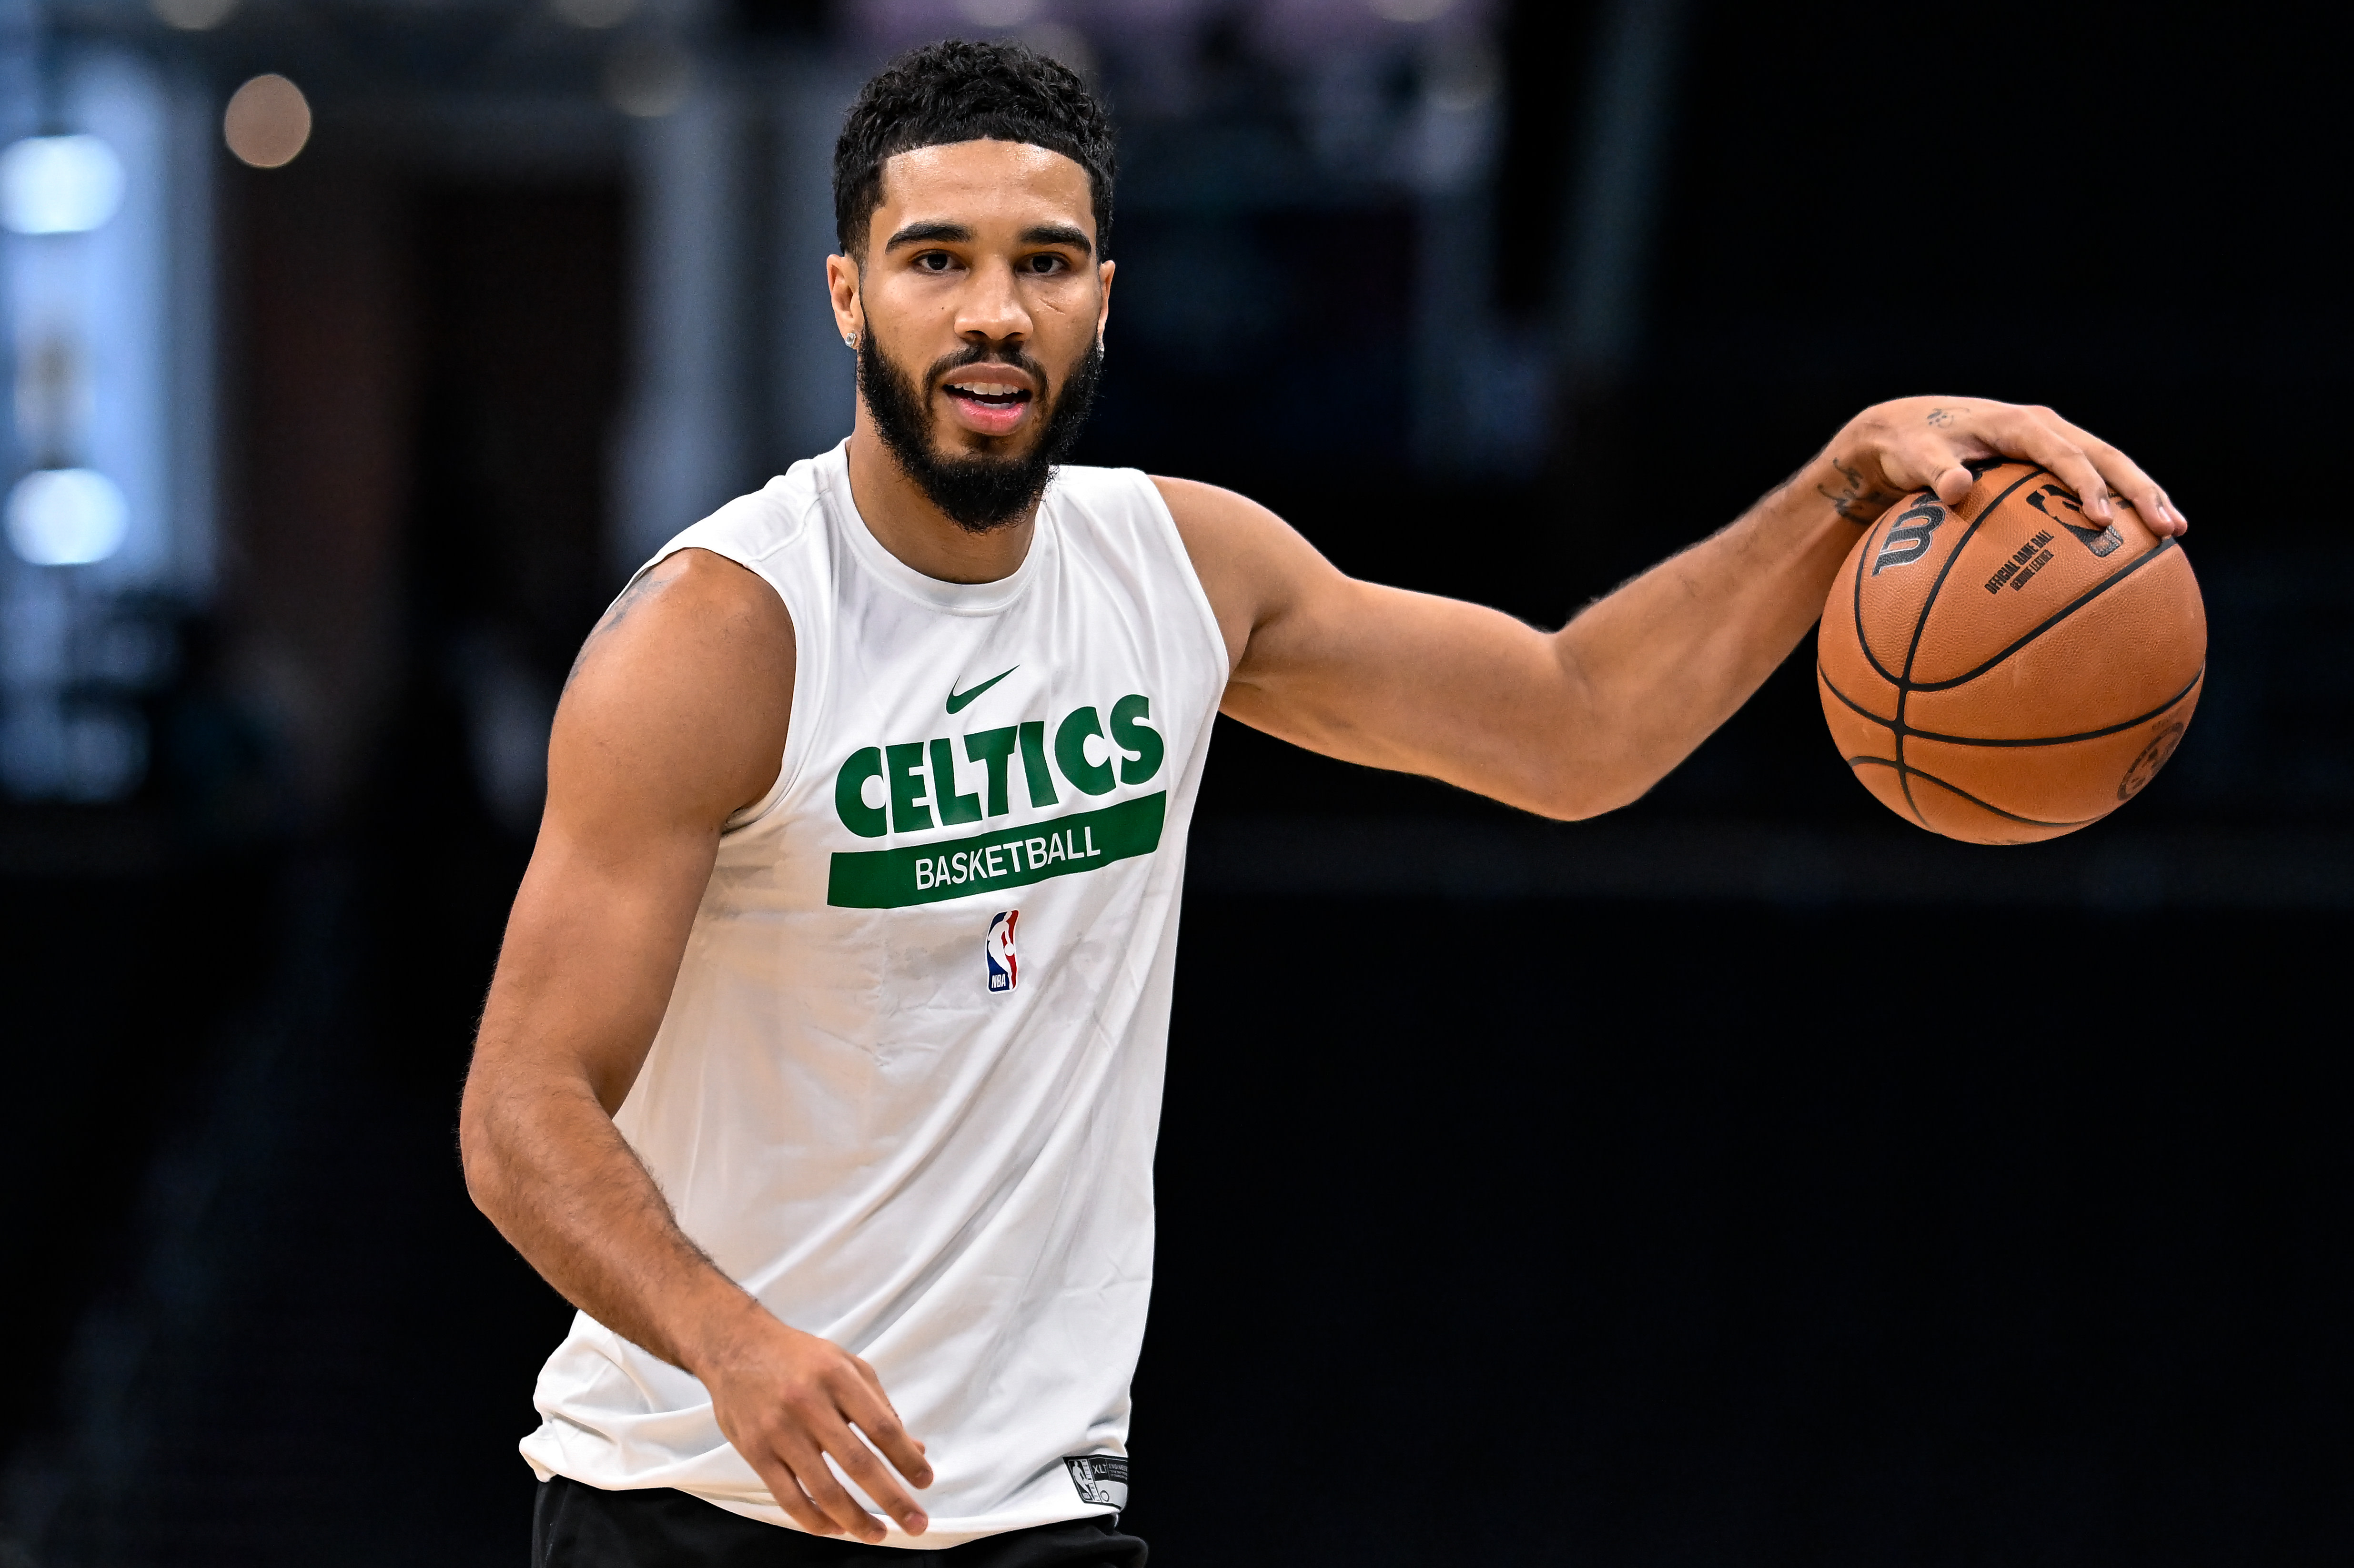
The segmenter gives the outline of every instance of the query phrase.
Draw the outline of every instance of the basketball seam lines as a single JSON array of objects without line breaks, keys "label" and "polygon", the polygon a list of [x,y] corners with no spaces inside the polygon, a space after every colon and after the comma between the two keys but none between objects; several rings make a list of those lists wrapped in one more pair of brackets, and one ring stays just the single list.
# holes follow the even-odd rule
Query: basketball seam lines
[{"label": "basketball seam lines", "polygon": [[2011,739],[1999,739],[1961,736],[1917,729],[1872,712],[1840,690],[1819,663],[1819,677],[1825,688],[1855,713],[1896,733],[1938,742],[1969,746],[2007,747],[2052,746],[2106,736],[2159,717],[2188,697],[2203,681],[2204,664],[2183,689],[2160,705],[2136,717],[2098,730],[2064,736]]},{"label": "basketball seam lines", "polygon": [[1964,674],[1946,681],[1918,683],[1909,689],[1925,691],[1941,691],[1963,684],[1987,673],[2095,599],[2175,547],[2175,539],[2169,537],[2159,542],[2155,548],[2113,572],[1993,657]]},{"label": "basketball seam lines", "polygon": [[1861,624],[1861,599],[1863,550],[1858,551],[1851,604],[1857,643],[1872,668],[1898,689],[1895,720],[1882,719],[1840,692],[1818,661],[1818,674],[1825,688],[1854,712],[1890,729],[1895,758],[1848,757],[1851,768],[1867,763],[1894,768],[1907,805],[1922,826],[1928,826],[1910,783],[1914,774],[1991,813],[2026,825],[2067,828],[2087,826],[2100,817],[2075,822],[2047,822],[2009,812],[1905,761],[1903,746],[1908,736],[1956,744],[2006,747],[2052,745],[2115,734],[2158,717],[2178,705],[2203,682],[2204,665],[2181,692],[2159,707],[2114,726],[2073,736],[2020,741],[1980,740],[1912,729],[1903,719],[1913,691],[1943,691],[1967,683],[1999,664],[2105,592],[2163,555],[2176,542],[2170,537],[2093,586],[1991,658],[1963,675],[1945,682],[1915,683],[1911,677],[1928,619],[1956,564],[1978,528],[2025,482],[2050,470],[2036,464],[1984,507],[1946,556],[1918,612],[1901,675],[1892,675],[1876,657]]},{"label": "basketball seam lines", "polygon": [[[1862,628],[1861,611],[1861,595],[1864,558],[1876,553],[1877,546],[1858,550],[1852,596],[1853,616],[1858,643],[1874,672],[1893,684],[1902,684],[1902,678],[1880,662]],[[1883,526],[1889,518],[1897,513],[1893,503],[1889,510],[1874,526],[1875,531]],[[1934,490],[1921,493],[1935,499]]]},{"label": "basketball seam lines", "polygon": [[[1904,769],[1994,814],[2025,825],[2058,828],[2079,828],[2102,820],[2108,812],[2075,821],[2050,821],[2029,818],[1996,807],[1932,773],[1907,766]],[[1901,767],[1884,758],[1857,757],[1846,758],[1851,766],[1867,763],[1880,766]]]},{"label": "basketball seam lines", "polygon": [[[2034,464],[2022,475],[1985,505],[1947,556],[1916,616],[1915,629],[1907,651],[1903,675],[1897,678],[1898,692],[1897,722],[1894,733],[1897,773],[1905,800],[1922,827],[1929,827],[1910,786],[1910,769],[1904,759],[1904,736],[1903,721],[1911,688],[1911,673],[1929,616],[1947,577],[1974,534],[2017,490],[2040,474],[2049,471],[2043,465]],[[1871,656],[1861,621],[1861,563],[1859,559],[1856,596],[1857,637]]]},{"label": "basketball seam lines", "polygon": [[[1852,611],[1857,644],[1874,671],[1898,687],[1900,722],[1903,709],[1903,680],[1880,663],[1861,624],[1861,580],[1865,556],[1874,553],[1874,547],[1857,551],[1852,596]],[[1893,764],[1907,807],[1925,830],[1927,825],[1912,796],[1903,760],[1902,736],[1893,732],[1896,758]],[[1894,514],[1896,509],[1893,506],[1874,525],[1875,531],[1885,527],[1888,517]],[[1932,489],[1922,493],[1934,498],[1935,492]]]}]

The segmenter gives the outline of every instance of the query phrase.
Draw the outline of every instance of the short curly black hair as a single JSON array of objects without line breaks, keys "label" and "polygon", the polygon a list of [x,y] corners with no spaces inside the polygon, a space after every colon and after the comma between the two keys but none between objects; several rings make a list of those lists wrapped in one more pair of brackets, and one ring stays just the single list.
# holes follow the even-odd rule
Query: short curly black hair
[{"label": "short curly black hair", "polygon": [[1017,42],[945,40],[903,54],[867,82],[850,109],[834,153],[833,188],[837,237],[844,254],[863,260],[869,224],[882,199],[883,169],[889,157],[912,150],[973,140],[1002,140],[1034,144],[1071,158],[1089,175],[1098,256],[1108,252],[1116,168],[1112,126],[1103,108],[1071,69]]}]

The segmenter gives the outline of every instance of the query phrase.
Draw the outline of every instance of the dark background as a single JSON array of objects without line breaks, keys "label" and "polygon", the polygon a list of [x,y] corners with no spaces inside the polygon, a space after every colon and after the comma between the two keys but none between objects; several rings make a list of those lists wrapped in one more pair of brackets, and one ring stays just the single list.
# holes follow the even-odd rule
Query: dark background
[{"label": "dark background", "polygon": [[[1198,828],[1161,1157],[1161,1279],[1138,1389],[1136,1527],[1166,1563],[2343,1563],[2352,1552],[2347,1084],[2336,1007],[2354,887],[2340,814],[2354,794],[2347,536],[2335,507],[2347,362],[2339,90],[2327,41],[2285,11],[2063,3],[1945,11],[1811,3],[1688,10],[1635,356],[1609,376],[1563,376],[1543,462],[1522,477],[1433,477],[1403,464],[1400,380],[1416,208],[1145,209],[1121,222],[1130,291],[1188,244],[1247,256],[1252,281],[1224,334],[1145,327],[1117,355],[1087,461],[1142,463],[1246,488],[1358,574],[1476,599],[1546,623],[1744,508],[1872,399],[1944,389],[2051,403],[2141,457],[2183,506],[2212,625],[2210,693],[2178,760],[2126,816],[2051,847],[1941,852],[1865,797],[1826,742],[1803,653],[1647,800],[1605,823],[1542,827],[1426,781],[1360,773],[1222,726]],[[451,1135],[472,1021],[528,841],[470,751],[470,671],[490,657],[554,680],[613,586],[600,482],[625,371],[630,201],[617,176],[490,185],[322,146],[278,174],[223,168],[237,586],[185,632],[181,681],[153,699],[159,766],[128,808],[9,807],[0,820],[0,936],[13,1091],[0,1161],[12,1266],[0,1309],[7,1549],[37,1563],[518,1562],[527,1535],[529,1383],[567,1311],[465,1202]],[[1549,331],[1596,12],[1527,3],[1505,18],[1506,132],[1490,225],[1494,291],[1514,331]],[[322,763],[273,742],[239,707],[235,649],[263,627],[355,698]],[[1182,135],[1157,120],[1138,131],[1140,175],[1236,126],[1281,138],[1231,26],[1193,41],[1233,77]],[[1557,869],[1536,879],[1336,872],[1308,845],[1486,844]],[[824,47],[822,12],[741,13],[746,47]],[[1606,886],[1587,868],[1614,855],[1666,870]],[[1296,846],[1248,873],[1235,844]]]}]

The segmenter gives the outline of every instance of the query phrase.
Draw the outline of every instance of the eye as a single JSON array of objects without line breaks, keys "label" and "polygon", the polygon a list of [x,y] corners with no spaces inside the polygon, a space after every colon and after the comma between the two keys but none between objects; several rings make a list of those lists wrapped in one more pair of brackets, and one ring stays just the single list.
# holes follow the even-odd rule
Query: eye
[{"label": "eye", "polygon": [[1035,254],[1024,260],[1026,269],[1034,274],[1050,275],[1068,270],[1069,265],[1066,260],[1059,254],[1048,252]]},{"label": "eye", "polygon": [[938,273],[950,270],[954,264],[954,260],[949,253],[942,251],[925,251],[913,258],[913,265],[918,270]]}]

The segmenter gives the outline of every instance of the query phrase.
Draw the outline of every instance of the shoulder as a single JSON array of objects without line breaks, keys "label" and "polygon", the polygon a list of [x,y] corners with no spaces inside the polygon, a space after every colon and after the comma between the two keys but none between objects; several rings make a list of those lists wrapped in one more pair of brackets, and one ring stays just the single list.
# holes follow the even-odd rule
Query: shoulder
[{"label": "shoulder", "polygon": [[[692,546],[674,549],[641,572],[604,615],[582,649],[558,708],[557,749],[637,777],[665,777],[720,816],[758,799],[776,777],[790,717],[796,651],[792,620],[776,590],[765,578],[725,556]],[[585,752],[567,747],[567,741],[586,743]]]},{"label": "shoulder", "polygon": [[794,627],[783,599],[768,578],[726,555],[688,544],[673,549],[641,571],[599,620],[576,662],[576,676],[595,662],[617,659],[629,668],[681,664],[705,666],[703,673],[722,683],[769,673],[780,660],[789,671],[794,654]]},{"label": "shoulder", "polygon": [[1272,510],[1233,491],[1200,482],[1155,475],[1150,481],[1165,503],[1227,642],[1232,661],[1238,664],[1253,632],[1320,585],[1341,582],[1340,575],[1301,535]]},{"label": "shoulder", "polygon": [[790,620],[782,599],[765,577],[728,554],[691,543],[682,543],[645,567],[615,601],[597,628],[601,633],[644,608],[659,610],[653,620],[681,620],[683,627],[705,625],[713,617],[770,625],[790,639]]},{"label": "shoulder", "polygon": [[1272,531],[1291,532],[1279,516],[1262,504],[1228,489],[1197,481],[1154,475],[1150,480],[1182,531],[1199,532],[1209,537],[1239,543],[1247,541],[1254,535]]},{"label": "shoulder", "polygon": [[1282,518],[1264,505],[1237,493],[1197,481],[1155,476],[1150,481],[1161,496],[1206,587],[1212,577],[1273,587],[1305,570],[1332,571],[1320,555]]}]

